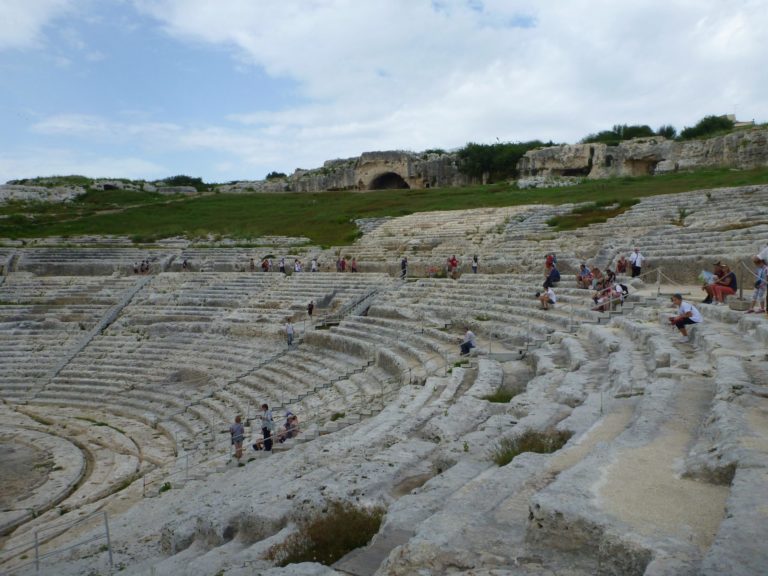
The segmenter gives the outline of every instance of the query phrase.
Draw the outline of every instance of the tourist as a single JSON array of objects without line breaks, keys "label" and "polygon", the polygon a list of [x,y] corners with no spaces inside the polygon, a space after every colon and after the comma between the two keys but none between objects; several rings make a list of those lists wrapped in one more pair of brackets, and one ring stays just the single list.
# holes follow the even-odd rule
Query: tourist
[{"label": "tourist", "polygon": [[[764,263],[768,264],[768,245],[760,251],[756,256],[756,258],[761,259]],[[768,315],[768,290],[766,290],[766,300],[764,306],[765,310]]]},{"label": "tourist", "polygon": [[310,267],[310,271],[313,272],[318,272],[319,268],[318,269],[318,264],[317,257],[313,257],[311,261]]},{"label": "tourist", "polygon": [[679,329],[681,336],[680,342],[686,343],[689,342],[689,336],[687,330],[688,325],[696,324],[702,322],[703,318],[698,310],[688,302],[684,301],[681,294],[677,293],[671,297],[672,303],[678,307],[677,315],[673,317],[669,317],[669,322]]},{"label": "tourist", "polygon": [[605,288],[604,276],[601,270],[595,265],[591,270],[591,275],[592,279],[590,287],[594,290],[601,290]]},{"label": "tourist", "polygon": [[629,258],[629,262],[631,266],[632,272],[631,274],[632,278],[641,276],[641,271],[645,258],[640,252],[639,248],[635,247],[632,253]]},{"label": "tourist", "polygon": [[407,277],[408,261],[407,256],[403,256],[403,257],[400,264],[401,270],[401,279],[405,280]]},{"label": "tourist", "polygon": [[592,282],[592,276],[590,271],[586,264],[587,263],[582,262],[579,271],[576,276],[577,287],[581,288],[586,289],[590,287]]},{"label": "tourist", "polygon": [[349,266],[351,274],[352,273],[357,273],[358,271],[357,263],[355,257],[353,257],[351,261]]},{"label": "tourist", "polygon": [[285,325],[285,331],[287,339],[287,345],[290,346],[292,345],[294,336],[294,327],[292,323],[289,318]]},{"label": "tourist", "polygon": [[627,270],[628,263],[624,255],[621,255],[616,263],[616,274],[625,274]]},{"label": "tourist", "polygon": [[559,272],[555,265],[551,266],[547,275],[544,282],[543,287],[545,289],[552,287],[560,281],[561,277]]},{"label": "tourist", "polygon": [[249,265],[250,271],[253,272],[255,271],[255,265],[254,258],[250,258]]},{"label": "tourist", "polygon": [[308,303],[307,308],[307,313],[311,322],[315,305],[313,300],[312,300]]},{"label": "tourist", "polygon": [[471,265],[473,274],[477,274],[478,270],[479,261],[478,263],[478,257],[475,253],[473,256]]},{"label": "tourist", "polygon": [[230,427],[231,443],[235,450],[235,457],[238,461],[243,455],[242,448],[245,435],[244,425],[242,423],[240,415],[237,415],[234,423]]},{"label": "tourist", "polygon": [[281,257],[279,261],[279,272],[285,274],[286,272],[285,262],[285,258],[283,257]]},{"label": "tourist", "polygon": [[540,302],[541,309],[548,310],[550,305],[554,305],[557,300],[555,293],[552,287],[550,286],[542,293],[535,293]]},{"label": "tourist", "polygon": [[458,261],[455,254],[447,259],[447,271],[451,278],[456,278],[456,274],[458,266]]},{"label": "tourist", "polygon": [[267,260],[268,264],[268,272],[272,272],[273,270],[273,260],[270,256]]},{"label": "tourist", "polygon": [[296,437],[299,431],[298,426],[298,418],[290,411],[286,411],[286,419],[283,430],[279,433],[278,437],[278,441],[282,443],[286,440],[291,438]]},{"label": "tourist", "polygon": [[262,272],[266,273],[268,270],[269,265],[267,260],[268,259],[264,258],[261,263],[261,266]]},{"label": "tourist", "polygon": [[294,262],[294,272],[298,273],[302,271],[302,265],[299,259],[295,259]]},{"label": "tourist", "polygon": [[346,272],[346,268],[347,264],[346,263],[346,259],[342,257],[341,259],[340,257],[339,267],[339,271],[343,273],[344,272]]},{"label": "tourist", "polygon": [[703,287],[708,296],[703,303],[713,303],[717,305],[723,304],[726,296],[735,294],[738,287],[735,273],[727,265],[723,264],[721,269],[723,274],[712,283]]},{"label": "tourist", "polygon": [[[274,429],[274,425],[273,416],[271,411],[266,403],[261,405],[262,413],[259,417],[261,421],[261,426],[263,438],[263,449],[266,451],[272,451],[272,432]],[[256,446],[254,443],[254,449],[259,450]]]},{"label": "tourist", "polygon": [[476,347],[476,336],[469,328],[465,326],[465,334],[462,341],[460,345],[460,355],[465,355],[469,354],[470,350]]},{"label": "tourist", "polygon": [[766,288],[768,285],[768,264],[757,256],[753,256],[752,260],[756,267],[754,274],[755,275],[754,290],[752,301],[747,313],[752,313],[756,312],[761,313],[765,312],[764,301],[766,294]]}]

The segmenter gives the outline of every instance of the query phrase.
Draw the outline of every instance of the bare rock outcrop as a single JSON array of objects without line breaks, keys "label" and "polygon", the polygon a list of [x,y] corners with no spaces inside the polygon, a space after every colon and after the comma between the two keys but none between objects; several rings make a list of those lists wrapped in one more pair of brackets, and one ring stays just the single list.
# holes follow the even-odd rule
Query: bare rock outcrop
[{"label": "bare rock outcrop", "polygon": [[659,137],[631,139],[613,147],[602,143],[592,143],[556,146],[529,151],[518,163],[518,169],[522,178],[539,177],[577,177],[600,178],[657,174],[712,167],[727,167],[741,169],[751,169],[768,165],[768,131],[762,127],[735,132],[722,136],[702,140],[674,141]]}]

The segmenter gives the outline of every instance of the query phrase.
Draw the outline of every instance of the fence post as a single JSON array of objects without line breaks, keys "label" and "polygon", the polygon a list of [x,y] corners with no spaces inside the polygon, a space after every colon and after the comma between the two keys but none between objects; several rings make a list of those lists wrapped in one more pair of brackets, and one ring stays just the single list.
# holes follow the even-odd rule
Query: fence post
[{"label": "fence post", "polygon": [[189,453],[188,451],[185,455],[185,482],[188,481],[189,477]]},{"label": "fence post", "polygon": [[657,268],[657,278],[656,282],[657,292],[656,294],[657,298],[660,294],[661,280],[662,271],[661,273],[661,268]]},{"label": "fence post", "polygon": [[113,566],[113,555],[111,545],[111,541],[108,520],[107,512],[105,511],[103,512],[105,532],[106,535],[108,554],[110,570]]}]

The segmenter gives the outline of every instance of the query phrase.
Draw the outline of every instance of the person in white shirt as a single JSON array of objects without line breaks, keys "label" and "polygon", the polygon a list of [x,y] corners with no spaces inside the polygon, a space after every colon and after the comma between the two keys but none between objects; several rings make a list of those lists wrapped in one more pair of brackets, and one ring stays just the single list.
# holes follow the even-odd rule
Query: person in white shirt
[{"label": "person in white shirt", "polygon": [[555,293],[550,285],[543,293],[538,294],[538,298],[541,304],[541,309],[548,310],[550,305],[554,305],[557,300]]},{"label": "person in white shirt", "polygon": [[285,325],[285,329],[287,340],[288,347],[289,346],[291,346],[293,342],[294,334],[294,327],[290,320],[288,320]]},{"label": "person in white shirt", "polygon": [[631,276],[634,277],[640,276],[641,272],[642,265],[645,259],[645,258],[640,252],[639,248],[635,247],[633,253],[629,257],[629,261],[631,266],[632,272]]},{"label": "person in white shirt", "polygon": [[474,333],[467,327],[465,327],[465,335],[463,340],[460,346],[461,350],[461,355],[465,355],[469,354],[470,349],[476,347],[475,341],[476,337]]},{"label": "person in white shirt", "polygon": [[687,330],[687,325],[697,324],[703,322],[703,317],[696,307],[689,303],[683,300],[682,295],[678,293],[671,297],[672,303],[678,307],[677,316],[669,317],[669,322],[679,329],[681,336],[681,342],[689,342],[689,337]]}]

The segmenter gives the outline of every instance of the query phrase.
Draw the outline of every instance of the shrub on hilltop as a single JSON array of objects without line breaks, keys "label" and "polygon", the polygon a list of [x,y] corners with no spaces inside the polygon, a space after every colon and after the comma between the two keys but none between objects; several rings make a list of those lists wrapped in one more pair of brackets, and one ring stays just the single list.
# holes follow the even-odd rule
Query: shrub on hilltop
[{"label": "shrub on hilltop", "polygon": [[469,143],[458,151],[459,163],[459,170],[463,173],[476,178],[483,178],[489,183],[517,177],[517,163],[527,151],[537,148],[554,145],[551,141],[546,144],[538,140],[524,142],[512,142],[488,144]]},{"label": "shrub on hilltop", "polygon": [[734,121],[724,116],[717,116],[711,115],[705,117],[692,127],[687,127],[682,130],[680,134],[680,139],[685,140],[701,138],[714,135],[718,133],[730,131],[734,128]]}]

